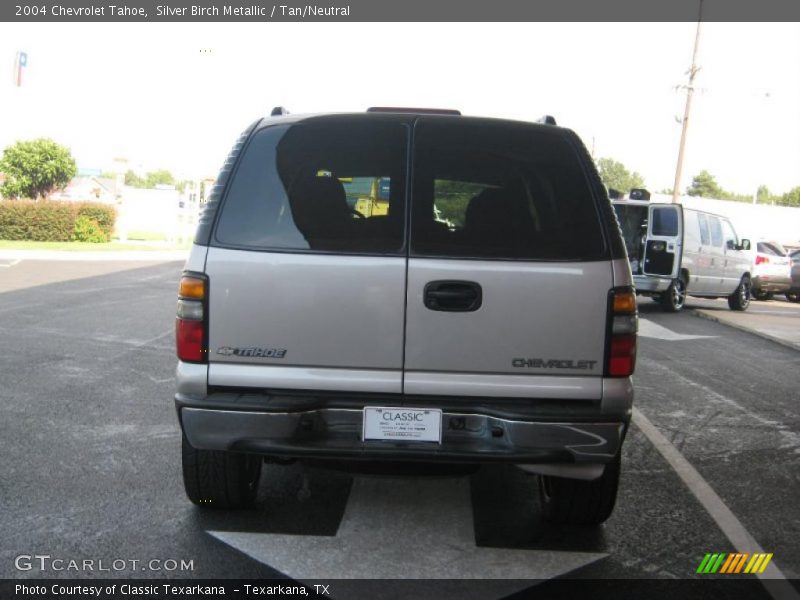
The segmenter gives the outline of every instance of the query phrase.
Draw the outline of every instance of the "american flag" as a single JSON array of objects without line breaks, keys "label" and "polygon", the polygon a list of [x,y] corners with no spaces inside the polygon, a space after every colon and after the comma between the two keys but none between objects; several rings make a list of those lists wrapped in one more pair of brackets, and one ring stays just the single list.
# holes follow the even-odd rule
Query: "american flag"
[{"label": "american flag", "polygon": [[28,57],[26,52],[17,52],[15,60],[14,71],[14,82],[17,87],[20,87],[22,82],[22,76],[24,68],[27,66],[27,61]]}]

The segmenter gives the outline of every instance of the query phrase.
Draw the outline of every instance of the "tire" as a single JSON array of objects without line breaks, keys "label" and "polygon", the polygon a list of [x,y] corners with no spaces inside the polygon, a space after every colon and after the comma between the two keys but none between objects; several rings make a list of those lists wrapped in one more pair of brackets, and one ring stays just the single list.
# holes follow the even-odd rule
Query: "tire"
[{"label": "tire", "polygon": [[751,282],[747,277],[743,277],[735,291],[728,297],[728,303],[731,310],[744,311],[749,307],[751,299]]},{"label": "tire", "polygon": [[680,277],[672,281],[672,282],[667,290],[660,295],[660,302],[662,309],[668,312],[678,312],[682,310],[685,304],[686,296],[686,282]]},{"label": "tire", "polygon": [[798,303],[796,302],[800,302],[800,293],[799,293],[795,291],[789,291],[791,292],[786,292],[786,294],[785,295],[788,301]]},{"label": "tire", "polygon": [[754,292],[753,291],[752,295],[756,300],[763,301],[769,300],[773,297],[771,293],[762,290],[758,290]]},{"label": "tire", "polygon": [[551,523],[587,527],[597,526],[607,520],[613,512],[617,494],[620,471],[620,455],[618,454],[612,462],[606,465],[603,475],[595,480],[587,481],[539,475],[539,493],[545,519]]},{"label": "tire", "polygon": [[263,461],[260,456],[221,451],[199,450],[191,446],[183,435],[182,450],[182,464],[184,485],[187,496],[195,504],[204,508],[219,509],[236,509],[250,507],[254,504]]}]

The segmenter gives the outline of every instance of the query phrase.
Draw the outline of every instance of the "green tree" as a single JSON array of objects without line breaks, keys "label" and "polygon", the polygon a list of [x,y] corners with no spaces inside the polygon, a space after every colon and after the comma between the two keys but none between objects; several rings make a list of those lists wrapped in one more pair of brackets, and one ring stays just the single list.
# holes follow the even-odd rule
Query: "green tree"
[{"label": "green tree", "polygon": [[703,170],[693,178],[692,182],[687,191],[688,196],[696,196],[719,199],[722,199],[725,194],[724,190],[719,186],[714,177],[708,171]]},{"label": "green tree", "polygon": [[124,181],[124,185],[137,188],[142,188],[146,187],[146,183],[144,179],[139,176],[132,170],[128,170],[125,174]]},{"label": "green tree", "polygon": [[159,185],[175,185],[176,181],[170,171],[162,169],[146,173],[144,177],[141,177],[132,170],[127,170],[125,177],[125,185],[138,188],[153,188]]},{"label": "green tree", "polygon": [[628,192],[632,189],[645,187],[645,183],[641,175],[637,172],[629,172],[627,168],[621,163],[610,158],[600,158],[597,162],[598,170],[602,181],[605,186],[610,189],[614,189],[624,193]]},{"label": "green tree", "polygon": [[797,186],[781,196],[780,198],[776,200],[776,203],[780,205],[787,206],[800,207],[800,186]]},{"label": "green tree", "polygon": [[153,188],[159,185],[175,185],[175,180],[170,171],[162,169],[155,171],[146,173],[146,183],[148,188]]},{"label": "green tree", "polygon": [[0,188],[0,192],[6,198],[31,198],[36,200],[44,198],[57,189],[63,189],[77,173],[77,165],[68,148],[62,146],[47,137],[28,141],[19,141],[5,149],[0,160],[0,172],[5,173],[5,181]]},{"label": "green tree", "polygon": [[773,198],[767,186],[762,184],[758,188],[756,195],[757,203],[762,204],[768,204],[772,202]]}]

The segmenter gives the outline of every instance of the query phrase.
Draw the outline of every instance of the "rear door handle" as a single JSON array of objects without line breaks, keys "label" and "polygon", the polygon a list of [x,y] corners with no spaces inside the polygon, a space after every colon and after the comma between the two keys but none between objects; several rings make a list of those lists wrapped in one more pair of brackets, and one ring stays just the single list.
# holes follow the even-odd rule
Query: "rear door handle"
[{"label": "rear door handle", "polygon": [[425,306],[430,310],[452,312],[469,312],[477,310],[482,304],[482,287],[477,283],[468,281],[446,280],[430,281],[425,285],[423,298]]}]

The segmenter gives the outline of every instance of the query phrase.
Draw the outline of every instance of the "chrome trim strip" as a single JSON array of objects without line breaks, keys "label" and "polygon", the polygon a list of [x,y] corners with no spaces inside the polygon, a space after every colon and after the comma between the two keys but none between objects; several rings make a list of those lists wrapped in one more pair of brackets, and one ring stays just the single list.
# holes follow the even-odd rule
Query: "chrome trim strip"
[{"label": "chrome trim strip", "polygon": [[287,367],[272,365],[232,364],[228,363],[212,362],[209,368],[209,386],[230,386],[240,388],[266,388],[385,393],[393,393],[397,394],[402,392],[402,371],[392,370],[307,367]]}]

